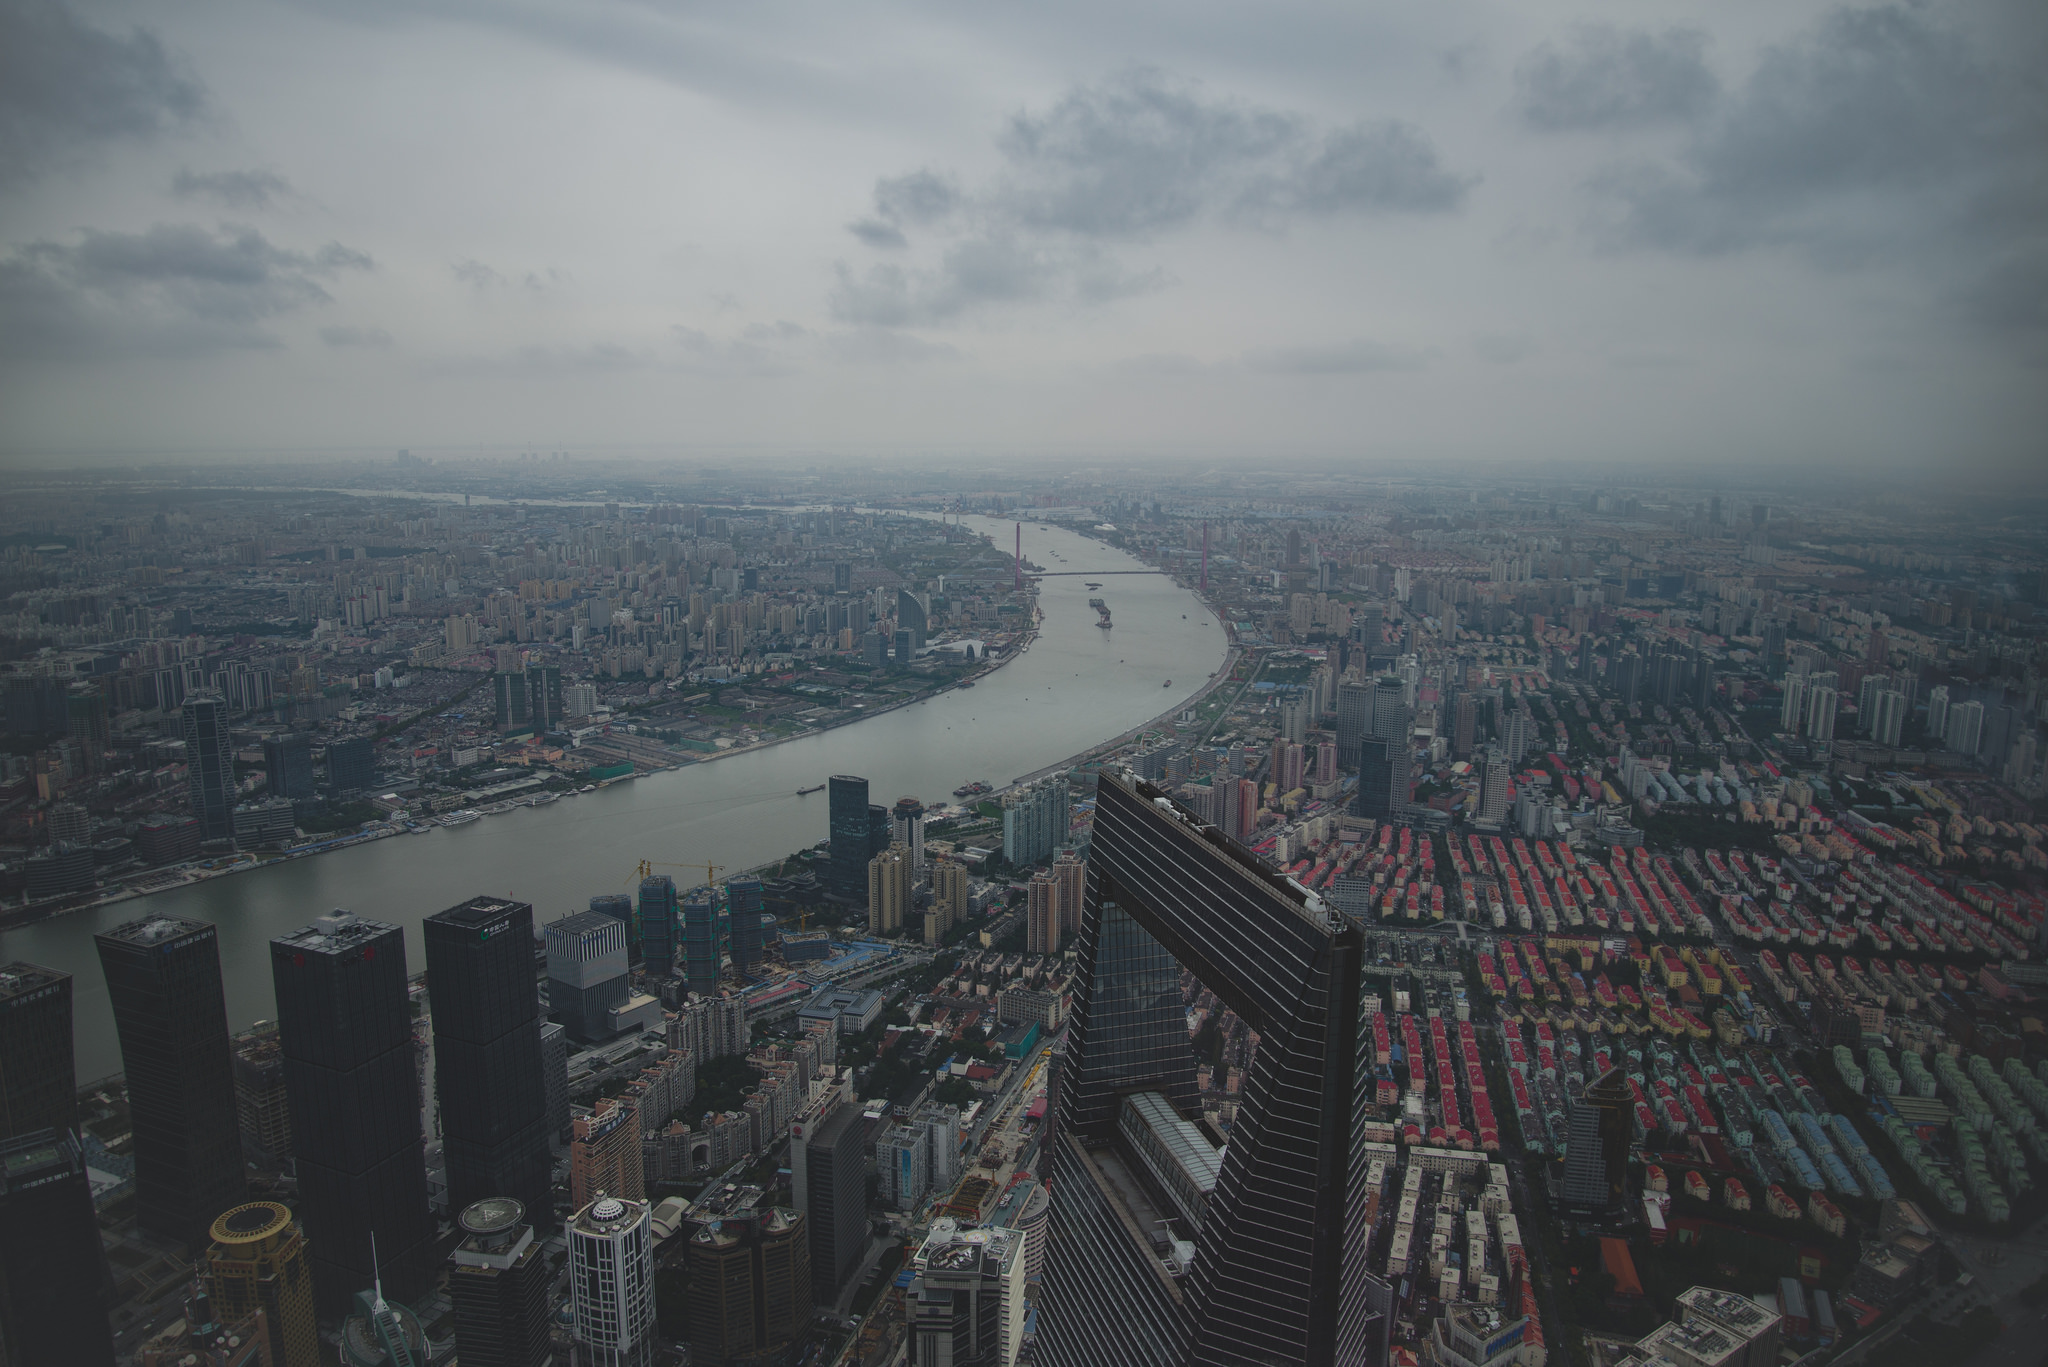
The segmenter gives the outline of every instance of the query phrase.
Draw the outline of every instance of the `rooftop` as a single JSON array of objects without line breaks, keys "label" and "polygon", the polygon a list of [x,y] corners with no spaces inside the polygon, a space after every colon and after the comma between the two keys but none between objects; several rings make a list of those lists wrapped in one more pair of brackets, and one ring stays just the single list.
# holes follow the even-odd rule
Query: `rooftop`
[{"label": "rooftop", "polygon": [[466,902],[429,916],[428,921],[448,922],[472,928],[485,925],[521,904],[511,900],[479,896]]},{"label": "rooftop", "polygon": [[358,948],[370,941],[398,929],[390,924],[359,918],[342,909],[337,909],[296,933],[278,937],[273,943],[290,946],[303,952],[339,954]]},{"label": "rooftop", "polygon": [[97,934],[96,939],[144,946],[161,945],[189,937],[214,934],[215,927],[209,923],[176,916],[155,916],[135,920]]},{"label": "rooftop", "polygon": [[17,961],[0,968],[0,1001],[11,1000],[69,978],[68,974],[22,961]]}]

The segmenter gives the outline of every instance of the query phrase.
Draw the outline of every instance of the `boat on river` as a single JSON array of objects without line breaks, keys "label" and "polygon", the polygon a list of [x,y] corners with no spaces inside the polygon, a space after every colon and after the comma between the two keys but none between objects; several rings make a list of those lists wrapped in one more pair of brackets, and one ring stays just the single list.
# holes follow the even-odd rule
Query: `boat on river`
[{"label": "boat on river", "polygon": [[805,796],[823,790],[827,785],[821,784],[817,785],[798,789],[796,795],[799,796]]}]

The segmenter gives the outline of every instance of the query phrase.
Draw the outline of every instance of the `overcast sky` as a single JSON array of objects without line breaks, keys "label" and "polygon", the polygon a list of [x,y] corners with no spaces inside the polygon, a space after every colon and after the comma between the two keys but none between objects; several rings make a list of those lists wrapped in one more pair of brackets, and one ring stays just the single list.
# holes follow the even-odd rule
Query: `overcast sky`
[{"label": "overcast sky", "polygon": [[536,449],[1105,451],[1577,460],[2048,470],[2048,6],[2029,0],[1838,7],[1799,0],[1167,3],[675,3],[670,0],[321,0],[156,4],[0,0],[0,450],[40,460],[60,451],[518,445]]}]

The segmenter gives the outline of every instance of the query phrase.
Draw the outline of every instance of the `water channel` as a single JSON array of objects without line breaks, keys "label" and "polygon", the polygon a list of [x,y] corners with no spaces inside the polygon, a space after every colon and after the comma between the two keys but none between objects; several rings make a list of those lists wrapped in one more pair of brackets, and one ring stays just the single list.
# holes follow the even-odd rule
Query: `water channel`
[{"label": "water channel", "polygon": [[[631,891],[643,858],[687,887],[703,874],[659,865],[712,862],[731,872],[767,862],[827,838],[827,793],[796,794],[836,773],[867,776],[872,800],[886,805],[905,794],[936,802],[973,779],[1001,786],[1147,722],[1198,690],[1226,658],[1225,632],[1194,595],[1160,574],[1121,574],[1091,591],[1084,576],[1049,576],[1041,582],[1042,630],[1026,652],[969,689],[956,690],[828,731],[424,835],[393,837],[80,912],[0,934],[0,963],[24,958],[74,975],[77,1075],[87,1081],[120,1070],[120,1056],[92,936],[97,931],[150,914],[177,914],[218,924],[229,1020],[237,1028],[275,1014],[267,942],[336,906],[406,927],[410,967],[422,965],[421,918],[478,894],[508,895],[534,904],[537,922],[580,909],[597,893]],[[1049,571],[1137,570],[1142,563],[1077,533],[1024,524],[1025,557]],[[1012,523],[969,516],[963,524],[1010,550]],[[1102,631],[1086,599],[1100,595],[1111,607],[1114,626]]]}]

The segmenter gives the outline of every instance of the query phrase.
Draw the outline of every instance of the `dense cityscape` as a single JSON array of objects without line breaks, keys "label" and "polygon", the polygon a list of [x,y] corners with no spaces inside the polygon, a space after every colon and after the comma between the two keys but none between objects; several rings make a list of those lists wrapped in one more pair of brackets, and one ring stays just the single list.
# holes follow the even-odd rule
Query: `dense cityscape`
[{"label": "dense cityscape", "polygon": [[[16,479],[0,513],[5,754],[0,861],[0,1220],[0,1315],[6,1362],[170,1364],[860,1364],[1337,1363],[1390,1367],[1744,1367],[1908,1359],[2013,1338],[2048,1304],[2048,1254],[2022,1236],[2048,1209],[2048,823],[2042,749],[2048,553],[2030,511],[1853,488],[1269,470],[686,468],[556,453],[398,454],[323,467],[318,489],[227,466]],[[941,759],[977,707],[1020,768],[908,795],[832,766],[751,808],[743,764],[837,755],[915,707],[897,734]],[[447,906],[365,872],[417,851],[471,894]],[[666,811],[630,877],[591,830]],[[1069,665],[1125,698],[1113,722],[1055,695]],[[287,882],[327,866],[361,895],[295,906]],[[1026,718],[1027,682],[1080,731]]]}]

